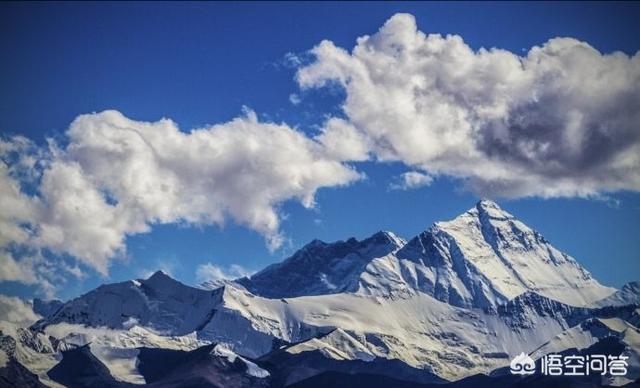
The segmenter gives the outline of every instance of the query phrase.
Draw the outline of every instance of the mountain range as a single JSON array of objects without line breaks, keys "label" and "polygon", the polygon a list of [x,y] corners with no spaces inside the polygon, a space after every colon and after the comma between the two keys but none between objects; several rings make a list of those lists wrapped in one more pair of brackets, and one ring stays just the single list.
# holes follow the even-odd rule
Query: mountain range
[{"label": "mountain range", "polygon": [[[228,281],[211,281],[195,286],[185,285],[160,270],[148,278],[104,285],[67,302],[34,300],[33,309],[43,318],[26,328],[2,321],[0,328],[0,386],[133,386],[143,384],[154,386],[250,387],[381,386],[536,386],[552,384],[590,386],[635,384],[640,376],[640,282],[629,283],[619,290],[601,285],[577,260],[553,247],[548,240],[491,201],[484,200],[451,221],[438,222],[408,241],[384,230],[360,241],[354,238],[332,243],[314,240],[282,262],[274,264],[249,277]],[[549,380],[550,376],[512,376],[507,372],[512,357],[524,352],[538,362],[545,354],[600,352],[629,357],[628,375]]]}]

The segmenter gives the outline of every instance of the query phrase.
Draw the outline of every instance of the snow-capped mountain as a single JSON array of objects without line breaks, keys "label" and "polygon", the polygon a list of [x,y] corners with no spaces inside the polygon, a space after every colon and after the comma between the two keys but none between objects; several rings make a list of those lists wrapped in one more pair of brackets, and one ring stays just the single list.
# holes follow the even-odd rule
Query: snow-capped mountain
[{"label": "snow-capped mountain", "polygon": [[389,232],[380,232],[362,241],[351,239],[330,244],[315,240],[283,262],[271,266],[251,277],[237,280],[253,293],[268,297],[290,297],[345,292],[356,292],[368,295],[405,295],[420,292],[428,293],[438,299],[460,307],[488,307],[503,303],[527,291],[531,291],[574,306],[584,306],[606,297],[616,291],[598,283],[576,260],[553,247],[545,238],[491,201],[483,200],[470,210],[450,221],[438,223],[407,242]]},{"label": "snow-capped mountain", "polygon": [[[349,239],[331,244],[315,240],[284,261],[271,266],[249,278],[208,284],[212,288],[188,286],[159,271],[148,278],[105,285],[66,303],[33,302],[43,318],[28,329],[2,325],[0,376],[18,376],[25,381],[38,380],[48,385],[64,384],[77,359],[90,370],[86,381],[108,381],[110,386],[144,384],[171,386],[169,382],[192,377],[207,387],[228,378],[260,385],[282,386],[299,384],[323,373],[363,373],[425,384],[470,379],[508,366],[512,357],[523,352],[540,356],[548,352],[584,348],[610,337],[618,338],[621,348],[639,364],[637,285],[632,284],[619,291],[600,285],[577,261],[551,246],[547,240],[490,201],[483,201],[451,221],[437,223],[408,242],[389,232],[379,232],[364,240]],[[178,357],[188,353],[194,356],[161,381],[141,365],[157,356]]]},{"label": "snow-capped mountain", "polygon": [[[46,373],[59,362],[61,358],[58,352],[56,340],[51,338],[43,333],[18,326],[9,322],[0,321],[0,376],[11,375],[20,380],[21,384],[30,385],[39,382],[51,386],[57,385],[49,379]],[[2,381],[0,377],[0,386],[4,386]],[[12,379],[8,379],[10,383]]]},{"label": "snow-capped mountain", "polygon": [[437,298],[460,306],[482,306],[493,305],[509,300],[526,291],[532,291],[567,304],[578,306],[587,305],[611,294],[614,290],[598,283],[576,260],[553,247],[545,238],[491,201],[483,200],[470,210],[450,221],[436,223],[428,230],[409,242],[397,255],[400,261],[415,263],[415,271],[411,270],[413,266],[407,262],[405,273],[412,275],[406,280],[413,281],[422,289],[433,294]]},{"label": "snow-capped mountain", "polygon": [[636,281],[634,282],[630,282],[626,284],[619,290],[615,292],[609,296],[603,299],[596,302],[595,305],[602,306],[620,306],[634,304],[640,304],[640,281]]},{"label": "snow-capped mountain", "polygon": [[390,232],[381,231],[359,242],[354,238],[329,244],[319,240],[315,240],[303,247],[292,256],[281,263],[273,264],[249,278],[237,279],[238,283],[243,285],[250,291],[255,294],[271,298],[277,298],[327,294],[357,291],[359,277],[370,262],[375,259],[392,255],[407,242]]},{"label": "snow-capped mountain", "polygon": [[156,331],[176,335],[181,335],[193,332],[206,325],[221,301],[221,292],[203,290],[185,285],[171,278],[162,271],[157,271],[147,279],[142,279],[100,286],[96,289],[63,305],[37,325],[49,325],[63,322],[98,327],[105,327],[115,329],[127,328],[136,325],[148,327]]},{"label": "snow-capped mountain", "polygon": [[[595,345],[604,339],[619,345],[622,349],[621,355],[628,357],[628,363],[630,367],[626,376],[612,378],[607,376],[605,383],[615,384],[619,386],[635,381],[640,378],[640,329],[627,321],[616,317],[611,318],[591,318],[556,335],[548,342],[533,352],[531,356],[535,359],[551,353],[557,354],[570,350],[583,350]],[[639,314],[640,310],[635,310],[635,315]]]},{"label": "snow-capped mountain", "polygon": [[[165,300],[152,299],[142,310],[146,313],[135,317],[138,323],[130,327],[126,324],[134,317],[107,309],[108,315],[82,299],[99,299],[128,291],[131,286],[128,282],[102,287],[74,301],[50,318],[37,323],[34,327],[69,344],[80,346],[91,343],[91,350],[111,369],[114,376],[126,376],[118,368],[132,369],[136,362],[126,350],[139,346],[176,347],[168,342],[178,343],[182,349],[194,349],[207,343],[219,343],[240,355],[255,358],[265,356],[283,344],[299,343],[287,351],[293,354],[318,350],[327,357],[340,360],[398,359],[413,368],[426,370],[444,379],[453,380],[506,365],[511,355],[534,350],[557,334],[591,316],[588,309],[572,307],[533,293],[526,293],[495,309],[465,309],[440,301],[425,293],[417,293],[408,297],[398,298],[346,293],[275,299],[256,296],[240,286],[231,284],[214,291],[199,290],[182,284],[163,274],[156,273],[149,280],[155,283],[161,275],[166,288],[181,292],[164,294]],[[187,299],[183,295],[192,295],[196,290],[198,295],[210,295],[214,301],[211,313],[205,320],[196,319],[188,328],[172,314],[153,310],[153,306],[160,308],[171,300],[172,311],[181,311],[193,302],[197,308],[199,298]],[[112,329],[107,331],[87,329],[79,324],[101,328],[106,321]],[[180,330],[157,332],[169,329],[172,321]]]}]

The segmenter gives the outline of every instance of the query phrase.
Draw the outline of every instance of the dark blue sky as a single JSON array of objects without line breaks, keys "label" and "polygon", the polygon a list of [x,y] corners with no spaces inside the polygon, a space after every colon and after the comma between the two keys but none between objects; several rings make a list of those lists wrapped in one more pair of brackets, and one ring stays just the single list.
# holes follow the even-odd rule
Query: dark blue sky
[{"label": "dark blue sky", "polygon": [[[555,36],[568,36],[586,41],[602,52],[620,50],[633,55],[640,47],[640,4],[558,3],[300,3],[243,2],[239,3],[89,3],[33,3],[0,5],[0,129],[4,134],[23,134],[43,144],[45,137],[59,137],[78,114],[115,108],[132,119],[153,121],[168,116],[184,130],[227,121],[239,115],[244,105],[254,109],[264,120],[282,121],[314,134],[326,115],[337,110],[342,93],[313,92],[295,107],[289,101],[289,94],[299,92],[294,79],[295,70],[285,64],[286,53],[302,53],[327,38],[340,47],[351,48],[359,35],[372,34],[396,11],[415,14],[419,29],[427,33],[460,34],[472,48],[497,47],[520,53]],[[346,188],[320,189],[315,210],[306,210],[296,203],[284,203],[282,210],[288,214],[282,228],[292,243],[270,254],[259,234],[237,226],[195,228],[171,225],[157,226],[149,233],[128,238],[129,260],[114,263],[109,280],[130,279],[162,265],[185,282],[195,282],[195,266],[208,261],[224,266],[237,262],[253,271],[284,257],[314,237],[329,241],[354,236],[361,238],[381,229],[390,229],[409,239],[436,220],[449,219],[474,205],[475,195],[461,190],[458,182],[443,178],[428,187],[411,191],[388,191],[389,180],[407,169],[398,164],[360,163],[359,167],[369,178]],[[602,201],[578,199],[526,199],[502,202],[502,206],[545,235],[555,246],[579,259],[602,283],[617,286],[640,277],[640,195],[622,192],[614,196],[622,202],[615,208]],[[61,289],[59,297],[71,297],[106,280],[94,275]],[[11,285],[6,292],[29,295],[31,289]]]}]

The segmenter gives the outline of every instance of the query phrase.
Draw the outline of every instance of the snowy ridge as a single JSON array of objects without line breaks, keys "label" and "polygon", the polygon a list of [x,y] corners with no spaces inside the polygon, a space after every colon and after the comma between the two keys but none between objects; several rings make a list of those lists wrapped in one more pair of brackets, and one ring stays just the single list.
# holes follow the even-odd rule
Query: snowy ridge
[{"label": "snowy ridge", "polygon": [[627,361],[630,367],[626,376],[614,378],[609,377],[603,382],[607,385],[614,385],[618,386],[627,384],[637,380],[640,376],[640,330],[628,322],[618,318],[590,318],[582,323],[562,332],[532,353],[531,357],[537,359],[547,354],[557,354],[570,349],[582,350],[594,345],[600,341],[607,338],[614,338],[624,347],[623,356],[630,357]]},{"label": "snowy ridge", "polygon": [[259,367],[254,363],[236,354],[222,345],[217,344],[214,348],[212,353],[217,356],[224,357],[228,359],[232,363],[239,359],[246,365],[247,369],[247,373],[251,376],[259,378],[265,378],[269,376],[269,372]]},{"label": "snowy ridge", "polygon": [[640,281],[634,281],[626,284],[619,290],[609,296],[594,303],[594,305],[599,306],[617,306],[630,305],[634,304],[636,305],[640,305]]},{"label": "snowy ridge", "polygon": [[362,275],[359,292],[376,295],[419,291],[428,293],[440,300],[462,307],[487,307],[501,304],[527,291],[532,291],[573,306],[585,306],[611,294],[615,289],[602,286],[572,258],[553,247],[537,232],[529,228],[510,214],[498,207],[494,202],[483,200],[470,210],[451,221],[439,222],[411,240],[394,255],[374,260],[366,268],[366,273]]},{"label": "snowy ridge", "polygon": [[[124,381],[137,381],[130,354],[123,350],[113,351],[108,349],[129,349],[144,346],[174,348],[178,346],[191,349],[206,343],[218,343],[240,355],[255,358],[273,352],[278,341],[288,343],[303,342],[292,349],[299,352],[318,349],[331,358],[363,360],[377,358],[398,359],[413,367],[431,370],[439,376],[451,380],[488,371],[506,364],[510,354],[533,350],[570,326],[573,308],[542,298],[527,298],[515,305],[531,307],[526,309],[510,309],[494,311],[470,310],[453,306],[422,293],[399,299],[353,294],[334,294],[282,299],[272,299],[256,296],[241,287],[228,285],[217,291],[221,300],[207,324],[189,335],[168,337],[137,326],[127,329],[97,329],[59,323],[48,325],[38,324],[50,335],[78,346],[91,342],[91,351],[117,376]],[[527,306],[529,302],[544,303],[543,307]],[[314,338],[332,332],[321,339]]]},{"label": "snowy ridge", "polygon": [[[61,351],[83,347],[118,381],[133,384],[146,383],[139,366],[140,349],[170,349],[189,353],[211,345],[213,358],[200,358],[192,367],[204,372],[208,363],[226,359],[229,366],[241,361],[246,366],[247,376],[267,385],[269,371],[252,361],[275,353],[286,354],[295,373],[296,356],[315,361],[318,357],[335,362],[358,363],[360,369],[380,362],[400,362],[407,368],[452,381],[506,367],[513,356],[523,352],[539,354],[564,349],[581,349],[609,336],[617,336],[637,363],[638,342],[637,282],[617,291],[599,284],[576,260],[552,247],[545,238],[490,201],[483,201],[453,220],[438,223],[407,242],[389,232],[379,232],[361,241],[354,239],[329,243],[315,240],[281,263],[272,265],[249,278],[201,284],[198,288],[186,285],[159,271],[148,278],[104,285],[66,303],[38,303],[44,318],[29,329],[4,328],[0,360],[15,359],[49,384],[46,372],[61,361]],[[181,369],[173,378],[180,379],[189,370]],[[224,368],[215,373],[231,373]]]},{"label": "snowy ridge", "polygon": [[[283,300],[258,297],[240,288],[225,287],[224,307],[247,319],[256,333],[247,337],[247,330],[242,334],[246,339],[243,343],[228,338],[216,338],[216,341],[227,342],[229,347],[240,354],[255,356],[258,349],[247,349],[246,345],[262,333],[289,342],[305,341],[287,350],[293,352],[320,350],[331,358],[364,360],[377,357],[400,360],[417,368],[430,368],[440,376],[449,379],[456,379],[476,373],[484,372],[505,364],[514,352],[531,351],[572,325],[585,311],[541,297],[524,297],[512,307],[497,311],[470,310],[453,306],[421,293],[405,298],[396,299],[354,294],[338,294],[289,298]],[[313,338],[330,331],[331,334],[318,338]],[[215,334],[205,335],[211,339]]]},{"label": "snowy ridge", "polygon": [[114,329],[125,329],[134,325],[146,326],[156,331],[174,335],[187,334],[206,324],[216,306],[221,302],[220,292],[202,290],[187,286],[171,278],[159,270],[146,280],[135,280],[101,286],[90,292],[63,305],[53,314],[40,323],[36,327],[65,322],[85,325],[93,327],[106,327]]},{"label": "snowy ridge", "polygon": [[405,296],[420,292],[428,293],[438,299],[460,307],[490,307],[503,303],[525,292],[532,291],[573,306],[587,306],[610,295],[616,290],[600,284],[572,258],[556,249],[542,236],[491,201],[483,200],[470,210],[450,221],[437,223],[407,243],[390,232],[379,232],[362,241],[351,239],[330,244],[315,240],[283,262],[270,266],[249,278],[237,280],[254,294],[272,298],[292,297],[349,292],[355,292],[366,295],[385,296],[390,295]]},{"label": "snowy ridge", "polygon": [[32,331],[26,328],[19,327],[9,322],[0,321],[0,349],[5,365],[11,358],[24,366],[31,372],[38,376],[40,381],[50,386],[56,387],[61,386],[49,379],[46,373],[60,361],[60,356],[57,348],[46,335]]},{"label": "snowy ridge", "polygon": [[376,258],[392,254],[404,245],[405,241],[391,232],[380,231],[360,242],[354,238],[329,244],[319,240],[312,241],[282,263],[274,264],[248,278],[238,279],[238,283],[243,285],[250,291],[255,294],[271,298],[277,298],[327,294],[356,291],[359,275],[370,261]]}]

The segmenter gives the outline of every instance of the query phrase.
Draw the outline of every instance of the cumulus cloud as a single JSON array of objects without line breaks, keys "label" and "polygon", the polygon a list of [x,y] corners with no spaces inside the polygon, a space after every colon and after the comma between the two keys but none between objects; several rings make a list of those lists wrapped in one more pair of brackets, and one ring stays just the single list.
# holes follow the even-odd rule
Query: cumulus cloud
[{"label": "cumulus cloud", "polygon": [[226,268],[210,263],[205,263],[197,267],[196,274],[196,278],[201,282],[227,280],[231,280],[251,275],[252,273],[241,266],[237,264],[233,264]]},{"label": "cumulus cloud", "polygon": [[369,159],[369,148],[368,139],[352,125],[348,122],[339,118],[331,118],[323,126],[321,132],[316,138],[324,147],[326,153],[337,160],[362,161]]},{"label": "cumulus cloud", "polygon": [[[20,226],[34,221],[37,210],[35,201],[22,193],[19,183],[11,175],[11,167],[4,160],[0,159],[0,247],[4,247],[13,242],[21,243],[27,240],[29,236],[28,230]],[[11,143],[0,141],[0,149],[1,154],[8,154]]]},{"label": "cumulus cloud", "polygon": [[640,191],[640,53],[630,56],[620,52],[603,54],[585,42],[570,38],[555,38],[531,49],[523,56],[498,48],[473,50],[457,35],[425,34],[418,30],[413,15],[397,14],[388,20],[376,34],[360,37],[351,52],[338,47],[329,41],[323,41],[311,51],[316,60],[299,69],[296,78],[302,89],[319,88],[336,83],[345,89],[346,97],[342,108],[350,126],[358,131],[350,139],[363,139],[355,154],[362,157],[364,148],[381,161],[398,161],[430,175],[445,175],[461,178],[466,185],[481,195],[514,197],[597,196],[603,193],[624,190]]},{"label": "cumulus cloud", "polygon": [[[36,159],[30,157],[31,144],[26,138],[18,137],[8,141],[0,141],[0,282],[7,281],[19,282],[27,285],[36,286],[48,297],[53,296],[54,288],[50,279],[54,277],[49,266],[37,250],[22,247],[29,242],[33,235],[33,229],[38,221],[38,217],[41,207],[36,198],[27,195],[22,192],[20,183],[15,176],[20,176],[25,183],[32,182],[36,174],[33,163]],[[21,251],[20,258],[16,257],[16,251]]]},{"label": "cumulus cloud", "polygon": [[[19,145],[15,138],[3,142],[0,174],[2,194],[0,224],[3,248],[16,244],[50,251],[58,255],[69,255],[105,275],[113,258],[122,257],[126,250],[125,242],[126,236],[147,232],[153,224],[181,223],[192,225],[223,225],[229,220],[252,229],[264,236],[269,247],[273,250],[282,244],[278,206],[288,200],[296,200],[306,207],[314,207],[314,195],[319,188],[344,185],[360,179],[361,175],[328,153],[323,144],[284,124],[259,122],[253,112],[224,124],[183,132],[171,120],[165,119],[155,122],[133,121],[115,110],[82,115],[72,123],[66,134],[67,143],[64,148],[52,143],[37,175],[35,195],[27,196],[20,188],[24,174],[17,174],[19,163],[9,157]],[[15,274],[6,277],[29,279],[25,274],[17,274],[12,261],[4,257],[5,261]]]},{"label": "cumulus cloud", "polygon": [[0,294],[0,321],[9,322],[24,327],[28,326],[41,318],[40,316],[33,312],[32,306],[21,299],[16,297],[12,297]]},{"label": "cumulus cloud", "polygon": [[33,267],[27,260],[17,261],[10,252],[5,250],[0,252],[0,281],[15,281],[30,285],[38,284],[38,277]]},{"label": "cumulus cloud", "polygon": [[394,190],[407,190],[416,189],[421,187],[428,186],[433,181],[432,177],[426,174],[420,172],[414,171],[410,171],[400,175],[399,181],[391,184],[390,188]]}]

